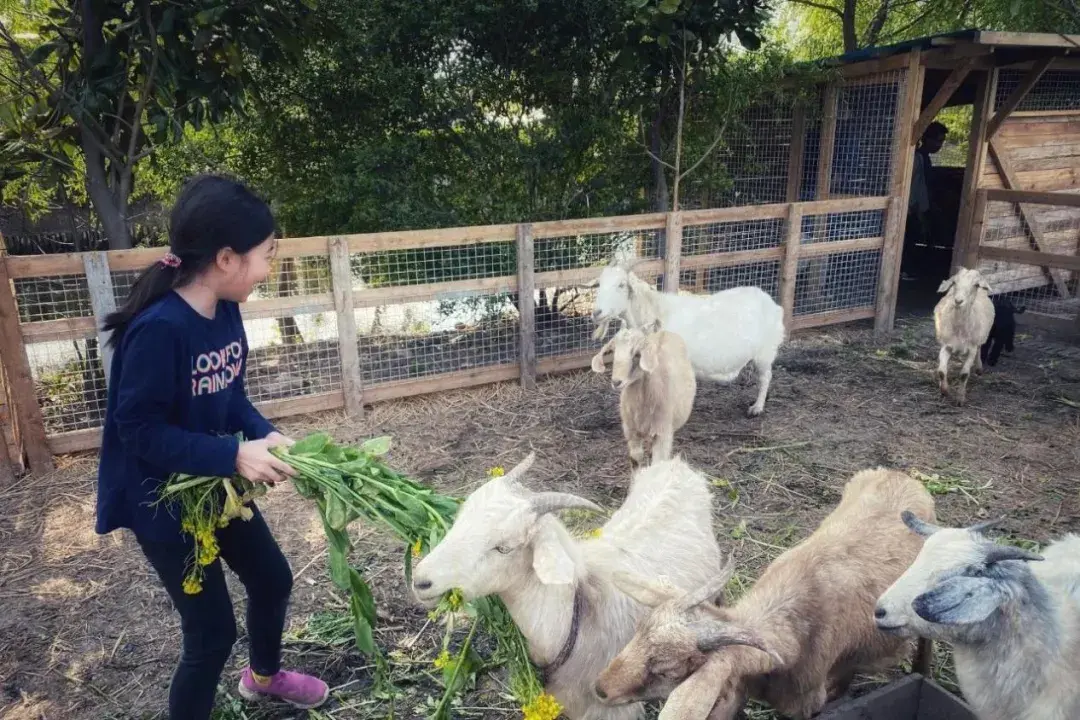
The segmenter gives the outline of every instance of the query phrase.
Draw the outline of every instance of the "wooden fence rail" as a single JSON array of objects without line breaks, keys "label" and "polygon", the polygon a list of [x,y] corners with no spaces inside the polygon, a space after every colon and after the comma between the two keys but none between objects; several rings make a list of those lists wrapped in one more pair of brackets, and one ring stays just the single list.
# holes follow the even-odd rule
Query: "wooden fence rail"
[{"label": "wooden fence rail", "polygon": [[[589,339],[565,350],[538,355],[537,296],[547,288],[580,288],[599,277],[603,262],[569,255],[553,269],[538,263],[542,247],[568,239],[607,236],[612,242],[634,238],[639,256],[634,269],[642,278],[661,278],[665,292],[678,292],[682,272],[696,271],[695,289],[705,289],[702,274],[775,264],[776,298],[783,306],[788,327],[793,330],[859,319],[889,317],[894,309],[884,306],[880,279],[896,273],[886,244],[899,246],[887,197],[868,197],[550,222],[282,239],[278,255],[281,260],[321,258],[329,268],[330,291],[256,298],[241,306],[246,321],[327,313],[337,318],[334,369],[340,365],[340,383],[332,390],[256,402],[269,418],[344,408],[349,415],[360,416],[365,404],[388,399],[514,379],[531,388],[537,376],[586,367],[597,345]],[[94,340],[105,381],[111,362],[100,327],[103,316],[115,307],[114,274],[141,270],[162,258],[165,248],[116,251],[0,258],[0,353],[15,416],[16,429],[31,469],[49,469],[52,455],[96,448],[100,443],[100,427],[58,431],[45,428],[42,399],[28,349],[36,344]],[[460,298],[517,294],[516,359],[416,376],[364,383],[356,315],[360,310]],[[515,255],[505,274],[442,281],[392,284],[384,278],[367,286],[355,287],[353,260],[409,250],[461,254],[463,264],[484,245]],[[863,257],[877,252],[866,297],[809,311],[799,305],[797,287],[822,286],[820,263],[833,258]],[[16,292],[31,281],[47,282],[59,279],[85,280],[86,311],[57,313],[63,317],[20,317],[20,307],[34,302],[33,296]],[[729,229],[773,219],[780,231],[761,246],[738,247],[738,233]],[[862,237],[843,222],[829,222],[831,218],[867,215],[880,216],[879,230]],[[687,229],[715,239],[711,248],[683,247]],[[812,284],[799,269],[811,260],[816,266]],[[644,237],[663,238],[655,248],[642,252]],[[842,282],[844,267],[838,267],[832,282]]]}]

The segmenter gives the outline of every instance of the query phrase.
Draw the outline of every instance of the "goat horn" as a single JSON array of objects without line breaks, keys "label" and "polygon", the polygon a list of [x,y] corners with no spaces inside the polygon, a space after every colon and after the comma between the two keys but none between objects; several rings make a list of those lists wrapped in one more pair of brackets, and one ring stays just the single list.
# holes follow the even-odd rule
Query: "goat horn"
[{"label": "goat horn", "polygon": [[699,650],[706,653],[714,652],[722,647],[736,645],[752,647],[769,655],[777,666],[784,666],[783,659],[757,632],[726,623],[712,622],[697,633],[697,645]]},{"label": "goat horn", "polygon": [[995,519],[986,520],[975,524],[967,528],[970,532],[977,533],[982,533],[986,530],[994,527],[1003,522],[1005,518],[993,518]]},{"label": "goat horn", "polygon": [[512,484],[520,484],[521,477],[531,467],[535,460],[535,451],[528,453],[528,455],[505,475],[503,479]]},{"label": "goat horn", "polygon": [[988,565],[1007,560],[1043,561],[1042,556],[1017,547],[993,544],[995,545],[987,550],[984,560],[985,564]]},{"label": "goat horn", "polygon": [[597,512],[603,512],[602,508],[588,500],[569,493],[557,492],[541,492],[533,495],[531,499],[531,506],[538,516],[564,509],[578,508],[591,510]]},{"label": "goat horn", "polygon": [[907,527],[919,535],[925,538],[937,532],[941,529],[939,526],[923,521],[908,510],[904,510],[901,514],[901,518]]},{"label": "goat horn", "polygon": [[729,555],[728,559],[715,577],[702,586],[685,594],[678,604],[678,609],[684,612],[704,603],[713,601],[720,596],[734,572],[735,568],[733,556]]}]

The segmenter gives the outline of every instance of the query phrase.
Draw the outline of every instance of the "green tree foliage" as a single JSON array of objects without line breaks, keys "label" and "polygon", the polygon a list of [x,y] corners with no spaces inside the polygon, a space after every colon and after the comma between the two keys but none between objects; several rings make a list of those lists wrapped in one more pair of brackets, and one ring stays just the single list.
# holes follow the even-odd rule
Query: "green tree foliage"
[{"label": "green tree foliage", "polygon": [[[52,0],[17,9],[9,2],[0,21],[0,46],[4,50],[5,86],[5,154],[25,166],[36,161],[49,164],[56,172],[83,171],[86,191],[113,247],[130,247],[131,237],[127,214],[138,164],[164,143],[179,141],[188,125],[196,129],[244,109],[252,86],[252,69],[300,53],[303,21],[311,8],[306,0],[273,0],[257,3],[232,3],[221,0],[192,0],[180,3],[163,0]],[[34,32],[19,32],[18,24],[34,26]]]}]

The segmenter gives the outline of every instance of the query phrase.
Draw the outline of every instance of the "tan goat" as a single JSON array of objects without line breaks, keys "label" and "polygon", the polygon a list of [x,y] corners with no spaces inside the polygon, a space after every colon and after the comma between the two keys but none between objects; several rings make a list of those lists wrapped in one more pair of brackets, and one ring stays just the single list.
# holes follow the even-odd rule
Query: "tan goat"
[{"label": "tan goat", "polygon": [[[899,518],[905,509],[928,521],[935,516],[933,499],[920,483],[899,472],[879,468],[859,472],[847,483],[840,502],[811,536],[778,557],[743,598],[732,607],[714,606],[733,571],[731,561],[717,579],[685,595],[645,578],[616,577],[616,584],[644,604],[655,608],[622,651],[599,676],[594,689],[603,702],[614,704],[669,697],[661,716],[665,720],[730,720],[750,697],[766,701],[782,714],[804,719],[820,711],[828,700],[843,695],[856,672],[885,668],[901,660],[908,642],[877,630],[874,619],[876,600],[913,562],[923,545]],[[929,663],[929,645],[922,643],[916,665]]]},{"label": "tan goat", "polygon": [[604,373],[604,355],[613,351],[612,386],[620,392],[620,411],[623,433],[627,441],[632,471],[644,463],[646,448],[651,449],[651,463],[671,459],[674,433],[684,425],[691,414],[696,390],[696,381],[685,343],[679,335],[660,329],[656,321],[645,329],[622,328],[592,359],[591,368],[598,373]]}]

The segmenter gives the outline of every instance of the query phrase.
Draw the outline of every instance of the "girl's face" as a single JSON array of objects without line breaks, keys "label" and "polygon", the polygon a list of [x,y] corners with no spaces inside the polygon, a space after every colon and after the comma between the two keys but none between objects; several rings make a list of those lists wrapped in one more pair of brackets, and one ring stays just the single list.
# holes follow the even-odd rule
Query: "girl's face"
[{"label": "girl's face", "polygon": [[245,302],[256,285],[264,281],[268,277],[277,249],[277,241],[272,234],[261,243],[246,253],[240,254],[230,249],[223,250],[218,254],[217,264],[221,274],[221,281],[216,293],[223,299],[238,302]]}]

